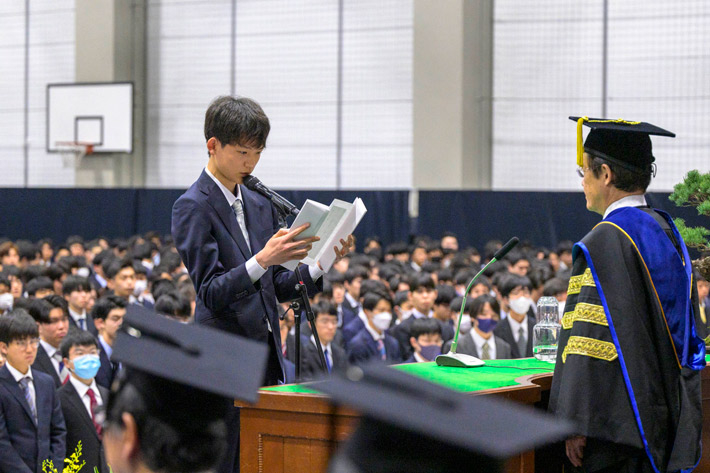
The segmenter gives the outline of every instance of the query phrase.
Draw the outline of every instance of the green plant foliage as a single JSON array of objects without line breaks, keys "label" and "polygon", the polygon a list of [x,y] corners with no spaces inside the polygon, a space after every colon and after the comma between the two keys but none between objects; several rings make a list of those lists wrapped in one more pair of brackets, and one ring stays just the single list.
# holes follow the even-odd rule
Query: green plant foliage
[{"label": "green plant foliage", "polygon": [[688,247],[696,248],[702,251],[710,249],[707,238],[706,237],[710,236],[710,230],[702,227],[686,227],[684,219],[677,218],[673,220],[677,227],[684,241]]},{"label": "green plant foliage", "polygon": [[674,186],[674,191],[668,198],[679,206],[691,206],[696,207],[699,214],[710,216],[710,172],[703,174],[696,170],[692,170],[686,176],[683,182],[679,183]]}]

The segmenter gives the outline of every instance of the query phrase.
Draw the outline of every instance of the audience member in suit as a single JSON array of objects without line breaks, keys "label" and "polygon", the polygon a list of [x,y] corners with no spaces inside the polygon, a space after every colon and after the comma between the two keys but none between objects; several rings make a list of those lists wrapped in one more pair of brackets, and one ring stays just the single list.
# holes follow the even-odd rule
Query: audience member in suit
[{"label": "audience member in suit", "polygon": [[36,371],[40,371],[52,377],[55,387],[59,388],[66,380],[69,374],[65,368],[59,347],[62,341],[68,333],[69,327],[67,308],[66,304],[60,296],[53,295],[43,299],[34,299],[29,302],[28,311],[37,324],[39,331],[40,341],[32,368]]},{"label": "audience member in suit", "polygon": [[294,338],[294,331],[295,317],[293,311],[289,307],[289,303],[280,304],[279,312],[283,314],[283,318],[279,317],[279,322],[282,354],[284,358],[290,360],[293,364],[294,358],[294,347],[295,343]]},{"label": "audience member in suit", "polygon": [[[497,299],[489,295],[482,295],[467,304],[472,326],[464,335],[462,328],[457,347],[457,353],[467,354],[482,359],[509,359],[513,357],[511,345],[493,333],[500,320],[500,307]],[[451,342],[447,342],[443,349],[444,354],[450,352]]]},{"label": "audience member in suit", "polygon": [[97,331],[90,314],[86,311],[89,301],[91,286],[87,278],[75,275],[68,275],[64,281],[62,287],[62,294],[68,305],[69,321],[72,326],[81,330],[85,330],[90,332],[96,336],[98,332]]},{"label": "audience member in suit", "polygon": [[508,316],[499,323],[494,332],[496,336],[502,339],[510,345],[512,353],[512,358],[523,358],[533,356],[532,349],[532,337],[535,320],[532,310],[533,301],[530,297],[531,282],[529,278],[511,274],[502,279],[499,289],[502,300],[509,309]]},{"label": "audience member in suit", "polygon": [[354,266],[349,268],[345,273],[343,282],[343,286],[345,290],[341,306],[342,312],[342,327],[346,326],[357,317],[360,311],[360,306],[361,288],[362,282],[368,278],[367,268],[360,266]]},{"label": "audience member in suit", "polygon": [[439,354],[441,354],[442,349],[441,325],[436,319],[430,318],[420,318],[413,321],[411,325],[410,336],[410,344],[414,349],[412,356],[405,361],[405,363],[424,362],[434,361]]},{"label": "audience member in suit", "polygon": [[114,295],[120,297],[129,303],[137,304],[153,310],[153,304],[149,301],[137,298],[134,294],[136,282],[136,273],[134,267],[134,262],[129,258],[113,259],[106,267],[107,285],[110,292]]},{"label": "audience member in suit", "polygon": [[109,249],[105,249],[94,256],[92,262],[93,270],[89,278],[90,283],[100,296],[107,288],[107,279],[103,267],[103,263],[113,258],[113,252]]},{"label": "audience member in suit", "polygon": [[345,298],[346,291],[344,285],[345,281],[345,277],[343,274],[336,272],[331,272],[326,276],[326,280],[324,282],[324,292],[325,290],[326,282],[330,287],[333,302],[335,303],[338,313],[338,328],[341,329],[357,317],[357,313],[353,311],[349,304]]},{"label": "audience member in suit", "polygon": [[57,392],[53,381],[50,376],[31,369],[39,344],[37,323],[23,310],[18,309],[0,318],[0,350],[6,358],[6,363],[0,370],[0,473],[42,473],[42,462],[48,459],[58,468],[63,468],[64,462],[66,429]]},{"label": "audience member in suit", "polygon": [[374,280],[364,280],[359,286],[359,290],[360,298],[358,302],[359,307],[357,317],[355,318],[342,329],[342,346],[349,352],[349,342],[366,326],[368,318],[363,310],[361,302],[365,294],[374,291],[388,293],[387,287],[382,281]]},{"label": "audience member in suit", "polygon": [[[337,307],[329,301],[322,301],[312,306],[315,319],[315,323],[325,358],[327,373],[345,371],[347,364],[347,356],[345,350],[334,342],[337,328]],[[312,380],[327,376],[322,368],[314,336],[310,334],[310,338],[305,338],[302,345],[301,376],[302,380]]]},{"label": "audience member in suit", "polygon": [[702,275],[699,271],[694,270],[694,277],[697,287],[699,306],[699,311],[698,316],[701,320],[696,320],[696,325],[704,327],[706,334],[710,325],[710,283]]},{"label": "audience member in suit", "polygon": [[362,308],[367,318],[367,324],[348,344],[348,356],[350,364],[362,364],[374,359],[390,364],[400,363],[402,359],[399,344],[396,339],[386,332],[392,322],[392,300],[386,292],[371,291],[365,294],[362,303]]},{"label": "audience member in suit", "polygon": [[54,286],[52,280],[48,277],[44,276],[40,276],[29,280],[25,286],[25,290],[29,298],[35,298],[39,299],[43,298],[48,295],[54,294]]},{"label": "audience member in suit", "polygon": [[101,365],[95,377],[97,384],[109,390],[120,366],[116,363],[111,361],[112,348],[118,332],[122,324],[126,311],[127,303],[124,299],[114,295],[108,295],[98,299],[92,310],[92,316],[98,331],[98,336],[99,358]]},{"label": "audience member in suit", "polygon": [[432,318],[439,321],[441,326],[441,337],[444,342],[451,340],[454,336],[453,315],[450,305],[452,301],[456,296],[456,292],[452,286],[440,284],[436,288],[437,295],[433,307],[433,313]]},{"label": "audience member in suit", "polygon": [[101,440],[101,435],[103,426],[96,411],[97,407],[107,405],[109,390],[98,386],[94,379],[100,366],[98,344],[93,335],[85,331],[73,330],[62,342],[61,351],[64,358],[64,362],[71,374],[68,382],[58,391],[61,403],[62,410],[67,429],[66,446],[66,458],[70,457],[76,450],[79,440],[82,445],[82,452],[81,459],[86,462],[85,469],[89,472],[93,472],[95,467],[102,473],[109,473],[104,456]]},{"label": "audience member in suit", "polygon": [[406,359],[412,356],[413,348],[410,344],[411,331],[411,325],[417,318],[430,317],[433,315],[433,308],[437,293],[434,281],[430,274],[421,272],[417,274],[411,279],[409,297],[413,306],[412,310],[408,318],[403,321],[392,330],[392,334],[397,340],[402,351],[402,359]]}]

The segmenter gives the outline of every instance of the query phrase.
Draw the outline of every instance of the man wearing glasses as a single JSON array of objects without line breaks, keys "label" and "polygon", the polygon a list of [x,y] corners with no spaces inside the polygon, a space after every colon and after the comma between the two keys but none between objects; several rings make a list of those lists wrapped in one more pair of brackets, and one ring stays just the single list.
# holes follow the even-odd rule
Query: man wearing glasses
[{"label": "man wearing glasses", "polygon": [[[688,251],[670,216],[648,206],[644,194],[657,169],[649,135],[676,136],[649,123],[570,117],[578,123],[578,164],[588,210],[602,215],[604,219],[573,247],[573,263],[549,405],[556,414],[574,421],[578,428],[577,435],[566,441],[566,453],[575,471],[615,473],[672,472],[694,468],[700,459],[701,423],[700,371],[705,365],[705,343],[696,333],[694,319],[698,306]],[[582,131],[584,124],[592,129],[582,146]]]},{"label": "man wearing glasses", "polygon": [[36,356],[39,343],[37,323],[23,310],[18,309],[0,318],[0,351],[6,359],[6,363],[0,370],[0,473],[42,473],[42,463],[46,460],[51,460],[56,468],[60,469],[64,466],[66,428],[59,401],[52,378],[47,374],[32,370],[31,366]]}]

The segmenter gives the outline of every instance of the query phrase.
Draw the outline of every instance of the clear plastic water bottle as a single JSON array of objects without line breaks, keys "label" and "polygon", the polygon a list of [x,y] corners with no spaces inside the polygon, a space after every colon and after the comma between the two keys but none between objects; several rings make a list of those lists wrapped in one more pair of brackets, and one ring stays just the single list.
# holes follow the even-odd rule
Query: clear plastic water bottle
[{"label": "clear plastic water bottle", "polygon": [[561,328],[559,321],[558,302],[554,297],[541,297],[538,302],[537,307],[537,322],[533,330],[533,353],[535,358],[539,360],[551,362],[556,362],[558,341]]}]

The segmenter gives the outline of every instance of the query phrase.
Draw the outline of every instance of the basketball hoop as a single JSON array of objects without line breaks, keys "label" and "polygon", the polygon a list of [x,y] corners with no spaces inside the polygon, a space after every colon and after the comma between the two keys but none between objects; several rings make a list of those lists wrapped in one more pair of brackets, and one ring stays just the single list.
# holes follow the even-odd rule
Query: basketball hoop
[{"label": "basketball hoop", "polygon": [[62,157],[62,163],[64,168],[77,168],[79,167],[84,156],[92,154],[94,146],[93,143],[74,141],[67,141],[65,142],[56,142],[55,144]]}]

